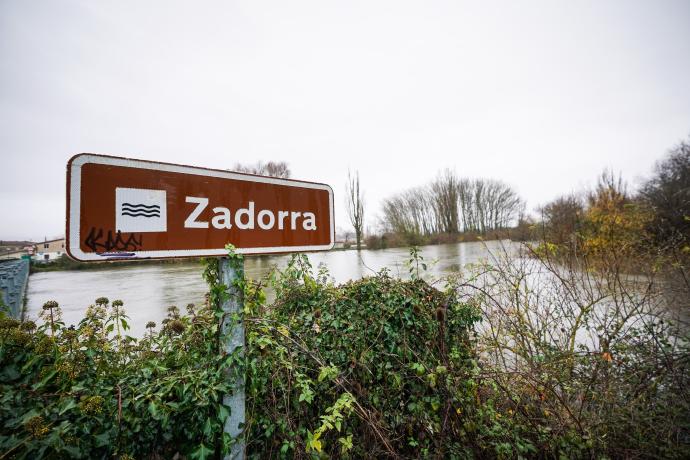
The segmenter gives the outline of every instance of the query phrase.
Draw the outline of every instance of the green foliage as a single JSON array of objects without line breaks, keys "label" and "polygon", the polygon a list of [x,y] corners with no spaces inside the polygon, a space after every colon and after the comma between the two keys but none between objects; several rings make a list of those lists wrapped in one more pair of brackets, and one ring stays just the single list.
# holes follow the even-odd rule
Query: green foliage
[{"label": "green foliage", "polygon": [[48,302],[44,308],[44,323],[37,327],[32,323],[19,323],[4,317],[0,323],[0,423],[3,427],[0,437],[0,456],[15,458],[138,458],[157,455],[163,458],[171,458],[178,452],[191,458],[209,458],[210,453],[217,451],[217,442],[227,413],[220,404],[222,395],[231,390],[223,380],[224,358],[218,354],[216,343],[217,323],[211,310],[188,305],[188,316],[181,316],[177,307],[171,307],[162,327],[157,332],[153,323],[147,325],[149,331],[143,339],[137,340],[127,335],[129,326],[122,302],[99,298],[76,328],[64,328],[57,302]]},{"label": "green foliage", "polygon": [[268,309],[259,303],[251,303],[252,320],[248,322],[248,373],[247,390],[249,451],[260,457],[283,456],[302,456],[304,452],[329,456],[349,456],[356,458],[395,455],[412,458],[430,455],[461,456],[470,454],[477,410],[476,359],[473,349],[473,326],[479,318],[477,311],[457,299],[452,289],[441,291],[422,281],[423,260],[413,252],[410,265],[414,280],[403,281],[390,277],[386,272],[339,286],[332,285],[323,271],[315,273],[305,256],[294,257],[285,271],[272,277],[278,300]]},{"label": "green foliage", "polygon": [[[682,457],[688,453],[687,346],[676,346],[663,321],[649,324],[654,330],[625,329],[624,340],[593,326],[589,303],[576,315],[564,337],[573,336],[583,326],[594,329],[607,347],[596,351],[580,350],[573,340],[548,341],[556,333],[554,318],[531,315],[540,305],[559,306],[557,318],[566,319],[574,300],[566,297],[551,305],[541,292],[536,299],[525,283],[528,277],[513,266],[491,269],[445,284],[425,281],[426,263],[414,247],[407,265],[411,280],[394,279],[385,270],[371,277],[335,286],[324,267],[313,268],[305,255],[294,256],[286,268],[257,283],[238,279],[231,287],[220,284],[218,259],[207,260],[204,275],[209,283],[209,303],[203,307],[188,305],[186,315],[173,305],[159,330],[149,321],[143,339],[128,337],[129,321],[122,301],[98,298],[76,327],[65,328],[57,301],[45,302],[41,325],[0,317],[0,458],[172,458],[177,455],[192,459],[217,458],[233,440],[222,431],[230,410],[221,403],[223,395],[232,391],[227,376],[245,372],[247,453],[252,458],[588,458],[639,456]],[[239,290],[244,295],[245,353],[219,354],[219,324],[227,320],[218,306]],[[229,262],[240,268],[242,258],[229,247]],[[268,305],[263,287],[269,284],[277,299]],[[621,313],[612,312],[604,324],[618,325]],[[493,273],[496,285],[474,286]],[[624,308],[635,296],[619,295]],[[567,281],[570,290],[589,284]],[[481,337],[474,329],[482,318]],[[549,253],[555,249],[547,245],[540,249]]]}]

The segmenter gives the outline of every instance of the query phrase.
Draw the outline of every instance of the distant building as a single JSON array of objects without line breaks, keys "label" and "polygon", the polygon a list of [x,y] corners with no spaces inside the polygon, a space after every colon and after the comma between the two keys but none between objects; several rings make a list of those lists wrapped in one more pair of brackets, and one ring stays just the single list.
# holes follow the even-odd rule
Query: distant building
[{"label": "distant building", "polygon": [[15,244],[5,245],[0,245],[0,260],[28,258],[33,255],[34,250],[34,246],[32,242],[30,245],[25,244],[28,242],[10,242]]},{"label": "distant building", "polygon": [[19,259],[23,256],[29,255],[29,251],[25,249],[18,249],[14,248],[10,249],[5,249],[3,248],[0,252],[0,260],[11,259]]},{"label": "distant building", "polygon": [[41,243],[36,243],[32,259],[39,262],[54,260],[60,258],[65,252],[65,238],[59,238],[61,239],[47,240]]}]

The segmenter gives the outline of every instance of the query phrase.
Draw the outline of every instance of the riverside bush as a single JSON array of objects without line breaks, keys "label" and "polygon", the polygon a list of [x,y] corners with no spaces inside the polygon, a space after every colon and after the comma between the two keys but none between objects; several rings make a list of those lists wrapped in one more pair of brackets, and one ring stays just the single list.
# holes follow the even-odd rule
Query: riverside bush
[{"label": "riverside bush", "polygon": [[339,286],[332,285],[323,269],[314,274],[305,256],[295,258],[275,280],[277,300],[269,309],[262,309],[263,302],[247,302],[251,307],[261,309],[253,312],[254,324],[248,327],[249,357],[248,392],[250,452],[257,452],[257,457],[283,455],[299,457],[306,453],[357,458],[389,456],[420,457],[431,455],[442,457],[467,456],[471,453],[472,421],[476,412],[477,387],[474,377],[476,366],[473,344],[473,325],[480,317],[472,307],[459,303],[453,290],[438,290],[421,279],[412,267],[413,280],[403,281],[390,277],[387,272]]},{"label": "riverside bush", "polygon": [[147,325],[149,332],[139,341],[126,335],[129,325],[121,302],[100,298],[88,310],[84,319],[75,327],[64,327],[57,302],[46,302],[43,313],[44,323],[39,326],[32,322],[20,323],[3,315],[0,323],[0,458],[171,458],[178,452],[193,458],[203,458],[215,449],[226,413],[219,403],[222,394],[230,390],[222,377],[225,358],[218,354],[216,343],[217,321],[209,310],[188,305],[188,315],[182,317],[176,307],[171,308],[162,328],[156,331],[154,322]]}]

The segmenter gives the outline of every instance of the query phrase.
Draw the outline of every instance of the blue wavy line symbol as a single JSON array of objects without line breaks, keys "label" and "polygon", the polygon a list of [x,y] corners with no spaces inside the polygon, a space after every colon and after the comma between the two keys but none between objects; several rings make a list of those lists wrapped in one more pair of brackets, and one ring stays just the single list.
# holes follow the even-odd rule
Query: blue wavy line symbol
[{"label": "blue wavy line symbol", "polygon": [[135,204],[129,203],[123,203],[121,207],[121,215],[125,215],[135,217],[160,217],[160,206],[158,205]]}]

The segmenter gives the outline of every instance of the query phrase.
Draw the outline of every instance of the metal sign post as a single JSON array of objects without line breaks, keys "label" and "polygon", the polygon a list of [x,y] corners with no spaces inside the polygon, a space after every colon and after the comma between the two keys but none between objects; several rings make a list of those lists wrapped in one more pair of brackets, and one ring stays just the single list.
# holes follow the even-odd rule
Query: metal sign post
[{"label": "metal sign post", "polygon": [[[241,257],[235,258],[221,257],[220,262],[220,280],[227,288],[228,296],[222,304],[223,318],[221,326],[220,348],[227,355],[237,353],[240,358],[244,358],[244,330],[243,313],[244,303],[242,287],[244,283],[244,262]],[[223,402],[230,412],[230,416],[225,421],[224,432],[229,434],[235,440],[229,452],[224,453],[224,460],[245,460],[245,446],[244,433],[245,413],[244,366],[240,366],[240,372],[237,372],[237,365],[227,371],[226,377],[233,385],[233,393],[224,395]]]}]

